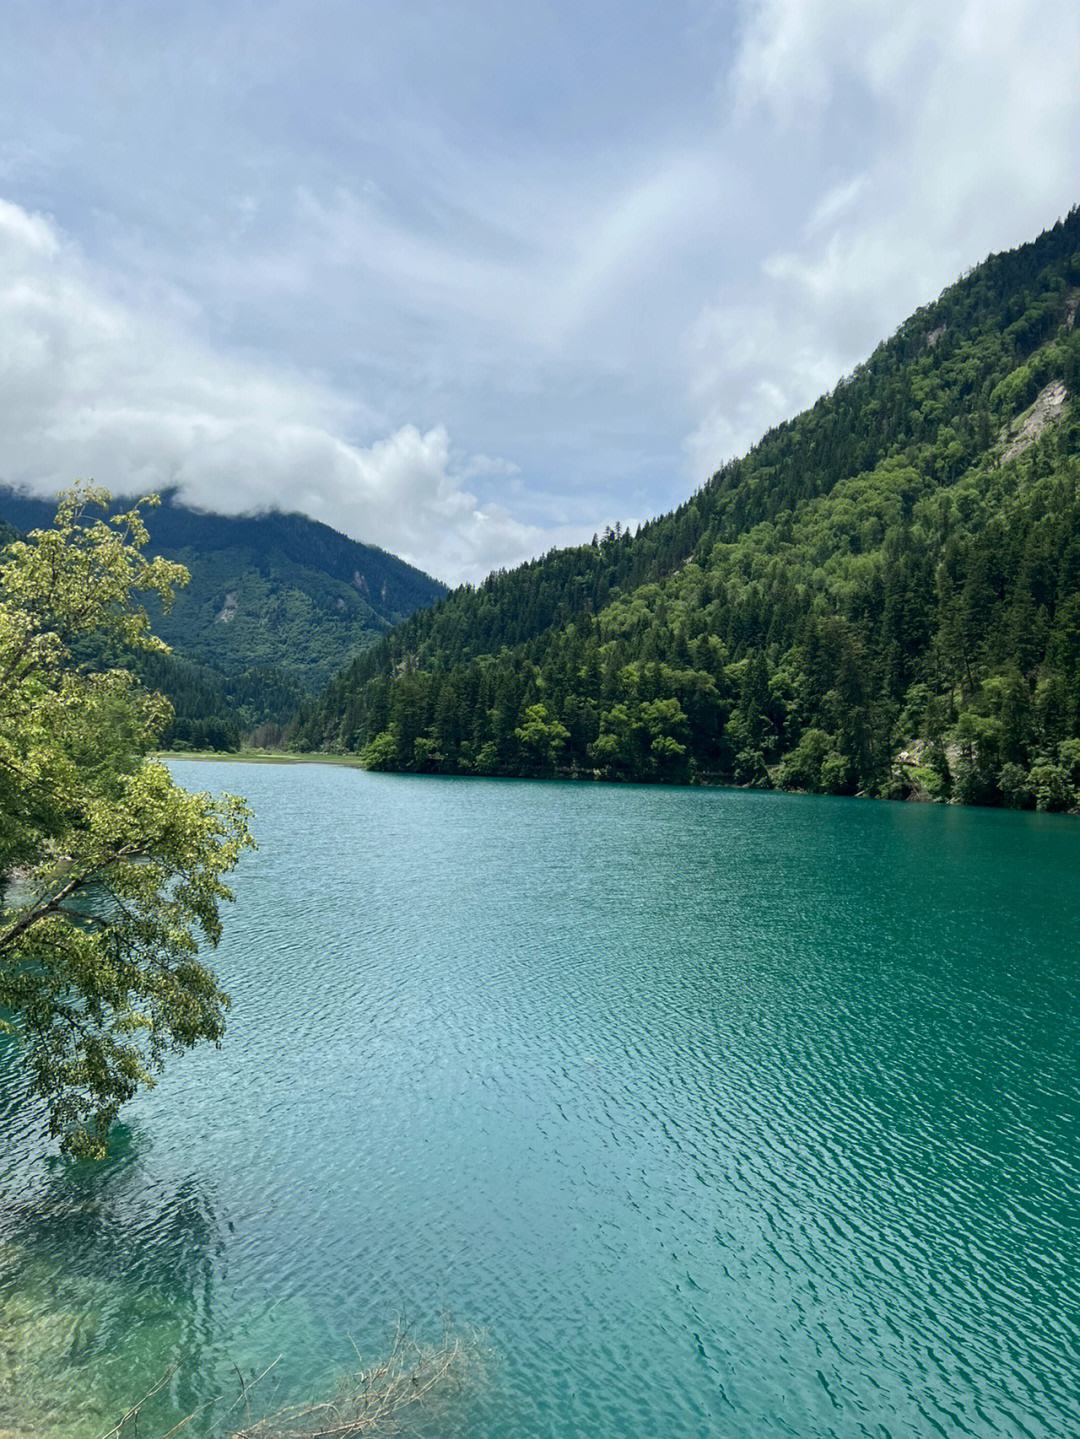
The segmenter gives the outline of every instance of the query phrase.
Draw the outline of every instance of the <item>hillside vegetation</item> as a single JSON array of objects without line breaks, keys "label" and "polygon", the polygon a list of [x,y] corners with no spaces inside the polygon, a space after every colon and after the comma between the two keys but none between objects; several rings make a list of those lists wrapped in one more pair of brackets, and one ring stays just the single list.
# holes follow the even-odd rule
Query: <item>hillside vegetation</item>
[{"label": "hillside vegetation", "polygon": [[[375,642],[398,622],[446,594],[446,587],[387,552],[357,542],[303,515],[272,512],[250,516],[227,517],[194,511],[169,498],[147,516],[152,552],[183,564],[192,577],[167,612],[151,601],[153,627],[175,652],[143,655],[138,662],[145,683],[168,694],[177,712],[166,742],[229,749],[257,725],[272,734],[293,715],[303,696],[322,687],[349,657]],[[24,531],[50,525],[55,505],[11,490],[0,490],[0,519]]]},{"label": "hillside vegetation", "polygon": [[1080,211],[1029,244],[986,261],[913,316],[852,375],[805,413],[769,432],[749,454],[724,466],[683,507],[630,533],[614,532],[456,591],[433,609],[414,616],[346,668],[317,700],[304,704],[292,735],[296,746],[360,751],[372,767],[426,772],[716,782],[1060,809],[1076,806],[1080,781],[1080,414]]}]

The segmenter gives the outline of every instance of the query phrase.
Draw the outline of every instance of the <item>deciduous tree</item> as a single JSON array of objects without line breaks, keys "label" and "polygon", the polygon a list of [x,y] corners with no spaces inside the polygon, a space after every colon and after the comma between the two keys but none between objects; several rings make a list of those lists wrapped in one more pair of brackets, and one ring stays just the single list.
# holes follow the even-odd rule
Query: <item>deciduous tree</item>
[{"label": "deciduous tree", "polygon": [[162,651],[137,596],[154,591],[166,604],[187,575],[182,566],[143,554],[148,535],[138,507],[107,520],[91,519],[88,511],[108,503],[106,492],[85,487],[63,496],[54,526],[8,546],[0,568],[0,1004],[35,1093],[46,1102],[51,1130],[72,1155],[100,1155],[120,1106],[153,1079],[168,1053],[222,1038],[227,998],[200,953],[221,937],[220,905],[232,896],[224,880],[251,841],[247,808],[239,799],[186,792],[151,755],[171,715],[167,702],[144,689],[116,659],[132,651]]}]

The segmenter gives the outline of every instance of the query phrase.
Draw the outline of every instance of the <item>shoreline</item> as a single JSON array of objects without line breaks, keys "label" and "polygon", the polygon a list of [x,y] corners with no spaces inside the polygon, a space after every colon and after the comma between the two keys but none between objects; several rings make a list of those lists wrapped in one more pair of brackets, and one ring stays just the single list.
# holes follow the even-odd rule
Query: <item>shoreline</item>
[{"label": "shoreline", "polygon": [[164,750],[153,753],[152,758],[165,761],[182,761],[269,764],[326,764],[362,768],[357,756],[333,754],[328,752],[281,752],[248,750],[232,751],[186,751]]},{"label": "shoreline", "polygon": [[1041,815],[1074,820],[1080,817],[1080,809],[1038,811],[1033,808],[1015,809],[998,805],[968,804],[919,796],[891,797],[865,794],[839,795],[800,789],[785,789],[719,781],[712,779],[679,782],[657,779],[622,779],[585,773],[546,775],[477,775],[399,770],[366,770],[358,756],[325,752],[280,752],[246,750],[236,752],[214,751],[158,751],[151,758],[167,761],[189,760],[200,762],[268,764],[318,764],[342,766],[378,774],[391,774],[414,778],[468,781],[481,780],[497,783],[559,784],[590,785],[669,790],[698,789],[765,795],[786,795],[812,799],[938,809],[976,810],[987,813]]}]

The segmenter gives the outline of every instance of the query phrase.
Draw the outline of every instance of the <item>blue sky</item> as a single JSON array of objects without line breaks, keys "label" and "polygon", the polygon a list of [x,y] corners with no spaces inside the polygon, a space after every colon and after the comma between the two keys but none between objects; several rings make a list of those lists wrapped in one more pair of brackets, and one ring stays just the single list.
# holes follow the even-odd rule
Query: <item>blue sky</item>
[{"label": "blue sky", "polygon": [[1064,0],[764,0],[748,3],[348,3],[18,3],[0,1],[0,477],[44,491],[84,474],[123,492],[177,484],[192,503],[229,512],[274,504],[301,509],[455,581],[670,507],[773,422],[807,405],[946,282],[991,251],[1029,238],[1080,199],[1080,5]]}]

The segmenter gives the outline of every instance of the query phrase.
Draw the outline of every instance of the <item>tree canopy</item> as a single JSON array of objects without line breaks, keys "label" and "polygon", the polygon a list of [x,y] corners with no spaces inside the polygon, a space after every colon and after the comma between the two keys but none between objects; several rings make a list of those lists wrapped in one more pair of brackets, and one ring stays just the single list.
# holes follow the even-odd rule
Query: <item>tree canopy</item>
[{"label": "tree canopy", "polygon": [[717,472],[685,505],[629,533],[618,529],[457,591],[430,610],[413,616],[342,672],[319,699],[302,706],[293,739],[298,747],[358,750],[371,767],[414,771],[728,783],[1056,809],[1080,805],[1080,210],[1034,241],[983,263],[910,319],[831,393]]},{"label": "tree canopy", "polygon": [[[145,518],[150,535],[148,553],[180,562],[191,576],[166,611],[151,593],[147,599],[152,626],[172,651],[141,651],[129,658],[146,687],[165,693],[175,713],[163,740],[164,748],[232,750],[258,729],[257,743],[275,737],[305,698],[319,691],[342,665],[420,607],[431,604],[446,593],[445,586],[385,551],[363,544],[303,515],[271,511],[254,515],[224,516],[190,510],[171,493]],[[20,531],[50,524],[54,507],[47,501],[0,486],[0,543],[6,521]],[[117,501],[114,510],[129,508],[129,502]]]},{"label": "tree canopy", "polygon": [[0,1021],[28,1069],[32,1089],[46,1102],[51,1130],[72,1155],[101,1155],[118,1108],[154,1077],[168,1053],[222,1037],[228,999],[199,953],[221,937],[219,906],[232,895],[224,880],[252,841],[242,800],[185,792],[150,755],[172,716],[167,701],[142,687],[131,670],[105,657],[165,652],[138,597],[152,594],[165,606],[187,574],[179,563],[146,557],[145,500],[126,513],[92,520],[90,510],[109,507],[106,491],[82,487],[62,497],[54,525],[8,545],[0,565]]}]

